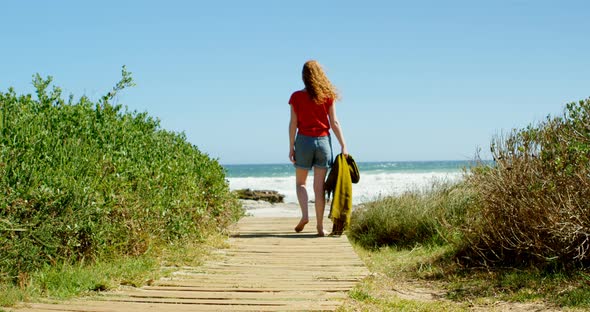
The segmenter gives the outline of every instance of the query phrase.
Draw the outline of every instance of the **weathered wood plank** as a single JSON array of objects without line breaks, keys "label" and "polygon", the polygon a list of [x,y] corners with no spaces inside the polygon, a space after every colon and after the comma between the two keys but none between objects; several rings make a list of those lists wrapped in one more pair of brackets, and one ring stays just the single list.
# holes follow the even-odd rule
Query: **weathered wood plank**
[{"label": "weathered wood plank", "polygon": [[160,290],[153,290],[137,289],[135,290],[121,291],[104,294],[104,298],[113,297],[139,297],[166,298],[179,298],[196,299],[200,298],[207,299],[258,299],[297,300],[318,299],[324,299],[345,298],[347,294],[339,292],[309,291],[302,291],[298,290],[294,291],[251,292],[225,292],[203,291],[176,291],[168,289]]},{"label": "weathered wood plank", "polygon": [[181,312],[204,311],[303,311],[332,311],[339,306],[333,303],[297,303],[286,305],[266,305],[262,304],[252,305],[230,305],[208,304],[182,304],[142,303],[116,302],[105,302],[100,301],[96,302],[69,302],[65,304],[31,304],[26,307],[17,311],[22,312],[31,312],[35,311],[50,312],[60,311],[77,312],[111,312],[115,311],[126,312],[159,312],[168,311]]}]

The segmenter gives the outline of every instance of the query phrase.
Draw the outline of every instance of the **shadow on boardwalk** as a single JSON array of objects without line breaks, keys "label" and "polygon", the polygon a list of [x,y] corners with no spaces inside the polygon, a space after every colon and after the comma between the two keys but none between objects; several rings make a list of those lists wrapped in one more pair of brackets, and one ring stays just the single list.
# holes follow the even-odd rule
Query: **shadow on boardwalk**
[{"label": "shadow on boardwalk", "polygon": [[[262,238],[266,237],[269,238],[269,237],[289,239],[314,238],[318,238],[318,234],[306,233],[281,234],[271,233],[259,233],[253,234],[243,233],[241,234],[232,234],[231,237],[240,238]],[[336,238],[338,237],[329,236],[324,237],[327,238]]]}]

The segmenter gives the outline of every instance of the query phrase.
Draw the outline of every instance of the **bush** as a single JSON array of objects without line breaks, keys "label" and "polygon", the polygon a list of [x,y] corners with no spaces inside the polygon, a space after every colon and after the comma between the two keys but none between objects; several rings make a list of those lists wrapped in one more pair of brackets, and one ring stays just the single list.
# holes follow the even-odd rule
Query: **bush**
[{"label": "bush", "polygon": [[75,104],[72,95],[67,102],[61,96],[61,90],[55,86],[49,93],[50,77],[44,80],[37,75],[33,82],[37,90],[37,100],[30,95],[17,96],[12,88],[0,95],[0,280],[16,280],[46,263],[86,261],[109,255],[138,255],[159,244],[172,243],[180,239],[203,239],[209,231],[219,231],[241,216],[242,210],[235,196],[230,193],[222,166],[186,141],[186,136],[161,129],[158,121],[144,113],[130,112],[110,103],[118,91],[133,84],[129,74],[123,66],[123,78],[108,94],[95,103],[83,96]]},{"label": "bush", "polygon": [[464,221],[464,216],[468,206],[472,200],[472,195],[463,183],[455,184],[438,182],[433,184],[431,188],[423,191],[411,191],[398,196],[391,196],[368,203],[362,207],[353,211],[349,233],[349,237],[364,247],[373,248],[388,245],[395,245],[401,247],[411,247],[416,244],[431,243],[440,244],[446,242],[458,242],[457,229]]},{"label": "bush", "polygon": [[569,103],[560,117],[549,117],[537,125],[531,125],[524,129],[514,130],[507,135],[496,137],[491,144],[491,150],[495,161],[493,165],[482,165],[473,169],[466,182],[478,193],[477,204],[470,210],[468,221],[463,229],[466,238],[470,243],[464,255],[481,262],[497,262],[510,265],[588,265],[590,258],[590,137],[590,99],[574,103]]}]

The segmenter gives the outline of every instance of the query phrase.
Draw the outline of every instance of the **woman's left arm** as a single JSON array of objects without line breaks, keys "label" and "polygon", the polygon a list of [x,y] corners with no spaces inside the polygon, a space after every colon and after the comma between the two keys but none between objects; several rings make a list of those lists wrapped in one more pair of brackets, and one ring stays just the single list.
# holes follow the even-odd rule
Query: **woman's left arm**
[{"label": "woman's left arm", "polygon": [[295,140],[297,128],[297,115],[293,107],[294,106],[291,106],[291,110],[289,128],[289,158],[292,163],[295,163]]},{"label": "woman's left arm", "polygon": [[341,147],[341,153],[345,155],[346,156],[348,156],[348,152],[346,144],[340,123],[336,115],[335,104],[335,103],[330,106],[328,113],[329,117],[330,125],[335,135],[336,136]]}]

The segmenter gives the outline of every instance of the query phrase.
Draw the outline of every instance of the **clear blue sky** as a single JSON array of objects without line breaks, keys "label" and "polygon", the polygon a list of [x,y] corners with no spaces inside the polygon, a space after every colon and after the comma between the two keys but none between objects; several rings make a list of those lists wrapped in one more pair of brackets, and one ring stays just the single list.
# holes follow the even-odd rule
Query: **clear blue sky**
[{"label": "clear blue sky", "polygon": [[53,76],[56,84],[77,97],[84,95],[97,100],[119,80],[122,64],[132,72],[137,86],[126,91],[117,99],[132,110],[143,111],[160,118],[162,127],[173,131],[184,131],[191,142],[222,163],[288,163],[288,99],[292,91],[302,88],[300,77],[301,66],[307,59],[318,59],[344,98],[336,107],[351,153],[357,161],[471,159],[479,146],[486,151],[493,135],[543,119],[546,115],[561,113],[564,103],[590,97],[590,1],[172,1],[58,1],[3,1],[0,11],[0,91],[12,86],[20,93],[32,93],[31,78],[34,73]]}]

